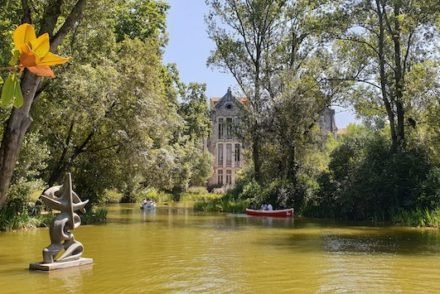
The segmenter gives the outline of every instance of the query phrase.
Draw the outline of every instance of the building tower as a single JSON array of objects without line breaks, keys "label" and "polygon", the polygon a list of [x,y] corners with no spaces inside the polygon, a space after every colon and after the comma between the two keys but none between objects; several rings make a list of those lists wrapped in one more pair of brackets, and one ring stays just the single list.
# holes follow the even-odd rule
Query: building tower
[{"label": "building tower", "polygon": [[213,156],[213,175],[208,181],[208,187],[223,187],[228,188],[234,186],[237,172],[243,166],[245,159],[243,149],[243,141],[239,138],[237,130],[245,111],[245,107],[248,103],[248,98],[243,98],[239,99],[232,95],[230,88],[222,98],[215,97],[211,98],[211,104],[210,102],[212,127],[211,134],[207,141],[208,149]]}]

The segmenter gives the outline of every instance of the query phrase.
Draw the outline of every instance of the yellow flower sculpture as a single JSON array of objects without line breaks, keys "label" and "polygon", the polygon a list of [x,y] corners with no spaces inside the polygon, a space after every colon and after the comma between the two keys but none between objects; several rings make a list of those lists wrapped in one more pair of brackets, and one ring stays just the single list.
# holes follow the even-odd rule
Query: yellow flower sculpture
[{"label": "yellow flower sculpture", "polygon": [[50,52],[49,34],[45,33],[37,38],[33,26],[26,23],[21,25],[14,31],[13,36],[14,43],[16,50],[18,50],[20,54],[19,61],[19,67],[22,69],[26,68],[35,75],[46,77],[54,77],[54,73],[49,66],[66,63],[70,58],[64,58]]}]

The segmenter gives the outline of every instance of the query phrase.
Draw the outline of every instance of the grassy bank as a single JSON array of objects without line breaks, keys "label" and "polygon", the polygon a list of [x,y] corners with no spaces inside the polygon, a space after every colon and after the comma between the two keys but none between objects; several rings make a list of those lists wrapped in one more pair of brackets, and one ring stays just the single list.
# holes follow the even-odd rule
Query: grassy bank
[{"label": "grassy bank", "polygon": [[[56,213],[51,212],[37,213],[26,205],[21,205],[19,206],[9,203],[5,207],[0,210],[0,231],[26,230],[41,227],[49,227],[52,220],[56,217]],[[102,223],[106,222],[107,216],[107,210],[103,208],[93,208],[84,214],[80,214],[82,225]]]},{"label": "grassy bank", "polygon": [[412,211],[403,211],[405,210],[400,211],[393,216],[392,219],[393,224],[408,226],[423,227],[433,227],[440,228],[440,208],[436,208],[438,209],[432,211],[428,210],[417,209]]},{"label": "grassy bank", "polygon": [[246,209],[250,204],[250,200],[237,200],[233,198],[228,195],[222,195],[214,194],[210,198],[206,198],[198,199],[194,204],[194,211],[213,212],[218,212],[239,213],[244,213]]}]

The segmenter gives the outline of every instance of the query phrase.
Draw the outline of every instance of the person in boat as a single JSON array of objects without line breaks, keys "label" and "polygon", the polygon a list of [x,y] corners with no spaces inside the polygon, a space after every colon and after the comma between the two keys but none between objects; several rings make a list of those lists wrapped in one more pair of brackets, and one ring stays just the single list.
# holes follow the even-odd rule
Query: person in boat
[{"label": "person in boat", "polygon": [[267,210],[267,206],[264,202],[261,206],[260,210]]},{"label": "person in boat", "polygon": [[144,199],[142,203],[142,205],[146,205],[147,203],[147,199]]},{"label": "person in boat", "polygon": [[270,211],[274,210],[273,209],[272,205],[269,203],[267,206],[267,210]]}]

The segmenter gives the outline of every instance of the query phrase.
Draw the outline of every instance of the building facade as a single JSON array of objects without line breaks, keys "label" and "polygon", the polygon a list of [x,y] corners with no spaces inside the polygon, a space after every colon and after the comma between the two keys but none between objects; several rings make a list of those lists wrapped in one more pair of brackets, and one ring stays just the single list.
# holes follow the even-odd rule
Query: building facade
[{"label": "building facade", "polygon": [[[210,136],[207,140],[207,147],[213,156],[213,173],[208,182],[208,187],[222,187],[227,189],[235,185],[237,173],[245,163],[243,140],[238,136],[238,132],[241,120],[244,114],[245,109],[249,103],[248,98],[238,98],[232,95],[231,91],[229,88],[227,92],[222,98],[215,97],[211,98],[210,104],[211,114],[211,121],[212,127]],[[335,111],[327,107],[321,115],[318,122],[323,135],[327,135],[329,132],[336,134],[337,128],[335,122]]]},{"label": "building facade", "polygon": [[208,186],[215,187],[234,187],[237,173],[241,168],[245,162],[243,146],[243,141],[239,138],[237,130],[246,106],[249,101],[245,98],[239,99],[233,96],[229,88],[227,92],[222,98],[212,98],[210,106],[211,110],[211,115],[212,127],[211,134],[207,141],[208,150],[213,154],[213,174],[208,181]]}]

